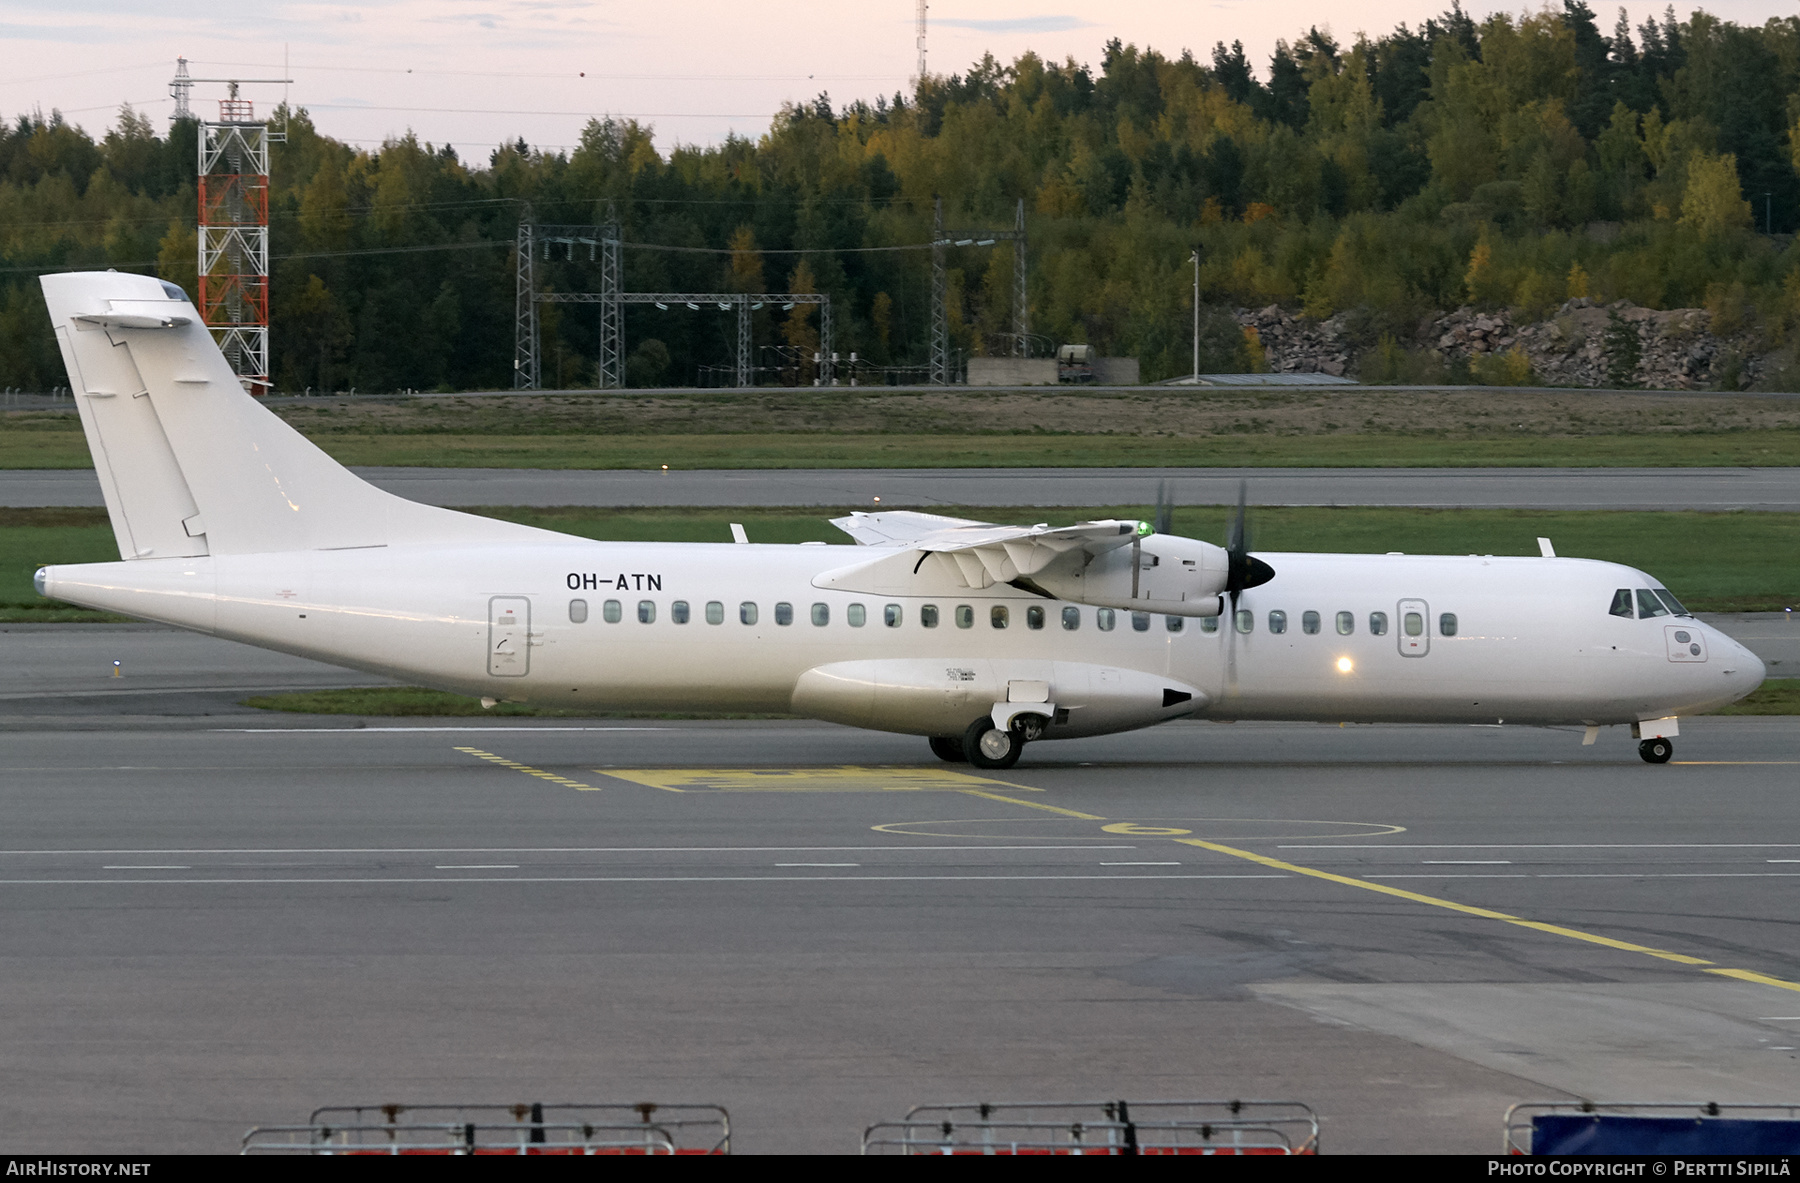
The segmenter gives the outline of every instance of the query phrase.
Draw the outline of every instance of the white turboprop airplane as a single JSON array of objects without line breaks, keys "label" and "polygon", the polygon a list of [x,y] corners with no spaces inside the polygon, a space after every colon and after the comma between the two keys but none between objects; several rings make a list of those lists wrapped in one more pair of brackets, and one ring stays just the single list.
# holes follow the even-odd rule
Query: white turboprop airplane
[{"label": "white turboprop airplane", "polygon": [[1668,761],[1679,717],[1735,702],[1761,684],[1764,665],[1735,641],[1694,618],[1646,573],[1607,562],[1539,557],[1247,553],[1241,503],[1228,548],[1159,532],[1141,521],[1093,521],[1060,528],[999,526],[912,512],[858,513],[834,521],[864,547],[598,542],[410,502],[365,484],[247,395],[181,289],[152,278],[108,272],[53,275],[41,280],[123,561],[46,567],[35,576],[41,595],[496,701],[563,707],[781,712],[926,737],[939,758],[1008,768],[1028,741],[1128,731],[1176,718],[1580,725],[1591,744],[1603,725],[1630,725],[1646,762]]}]

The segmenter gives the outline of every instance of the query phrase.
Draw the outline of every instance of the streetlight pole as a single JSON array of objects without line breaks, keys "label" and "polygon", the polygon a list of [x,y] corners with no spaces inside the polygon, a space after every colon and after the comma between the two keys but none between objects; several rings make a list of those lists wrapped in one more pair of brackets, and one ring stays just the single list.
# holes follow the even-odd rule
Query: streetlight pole
[{"label": "streetlight pole", "polygon": [[1197,381],[1199,372],[1200,360],[1199,322],[1200,318],[1199,251],[1196,247],[1192,253],[1191,260],[1194,266],[1193,297],[1193,366],[1192,373]]}]

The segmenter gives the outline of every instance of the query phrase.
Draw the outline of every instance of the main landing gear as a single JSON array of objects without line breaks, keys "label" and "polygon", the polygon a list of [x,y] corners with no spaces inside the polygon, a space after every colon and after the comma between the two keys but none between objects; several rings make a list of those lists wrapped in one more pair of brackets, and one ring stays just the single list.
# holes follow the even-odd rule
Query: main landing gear
[{"label": "main landing gear", "polygon": [[1645,762],[1653,764],[1665,764],[1671,759],[1673,751],[1672,743],[1669,739],[1660,737],[1642,740],[1638,746],[1639,755]]},{"label": "main landing gear", "polygon": [[1010,768],[1016,763],[1027,740],[1041,734],[1041,729],[1022,726],[1017,729],[997,729],[989,717],[983,716],[972,723],[962,736],[935,736],[928,738],[931,751],[941,760],[952,763],[969,763],[980,769],[997,770]]},{"label": "main landing gear", "polygon": [[951,763],[968,763],[968,758],[965,753],[962,738],[955,736],[934,736],[929,738],[929,744],[932,752],[940,760]]}]

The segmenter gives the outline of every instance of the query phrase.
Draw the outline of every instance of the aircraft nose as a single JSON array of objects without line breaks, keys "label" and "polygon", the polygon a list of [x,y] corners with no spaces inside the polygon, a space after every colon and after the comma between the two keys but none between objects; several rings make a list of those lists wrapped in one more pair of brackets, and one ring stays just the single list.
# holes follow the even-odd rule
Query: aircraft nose
[{"label": "aircraft nose", "polygon": [[1716,650],[1729,650],[1728,668],[1732,671],[1733,681],[1741,680],[1749,685],[1752,689],[1764,680],[1767,672],[1765,664],[1759,657],[1740,642],[1714,628],[1715,637],[1720,644],[1715,644]]}]

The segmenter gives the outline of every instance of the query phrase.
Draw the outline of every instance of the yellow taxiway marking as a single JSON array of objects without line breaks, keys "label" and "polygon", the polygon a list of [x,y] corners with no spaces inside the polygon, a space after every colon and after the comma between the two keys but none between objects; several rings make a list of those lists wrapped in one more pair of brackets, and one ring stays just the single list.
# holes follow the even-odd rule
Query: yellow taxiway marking
[{"label": "yellow taxiway marking", "polygon": [[971,788],[960,790],[966,795],[1043,810],[1081,820],[1104,821],[1103,817],[1028,800],[1018,799],[987,791]]},{"label": "yellow taxiway marking", "polygon": [[[1251,861],[1265,866],[1466,914],[1494,920],[1571,939],[1697,967],[1714,966],[1710,961],[1562,926],[1531,920],[1505,913],[1303,866],[1233,847],[1194,838],[1176,838],[1176,842]],[[1704,972],[1800,992],[1800,984],[1747,970],[1724,968],[1706,968]]]},{"label": "yellow taxiway marking", "polygon": [[1705,972],[1794,991],[1800,991],[1800,984],[1746,970],[1718,968],[1705,970]]},{"label": "yellow taxiway marking", "polygon": [[477,748],[458,746],[455,750],[513,770],[564,786],[586,791],[599,791],[600,787],[587,784],[530,766],[519,763]]},{"label": "yellow taxiway marking", "polygon": [[1039,790],[943,769],[902,767],[829,766],[825,767],[799,768],[595,769],[599,774],[670,792],[881,792],[904,791],[971,791],[993,787],[1035,792]]}]

